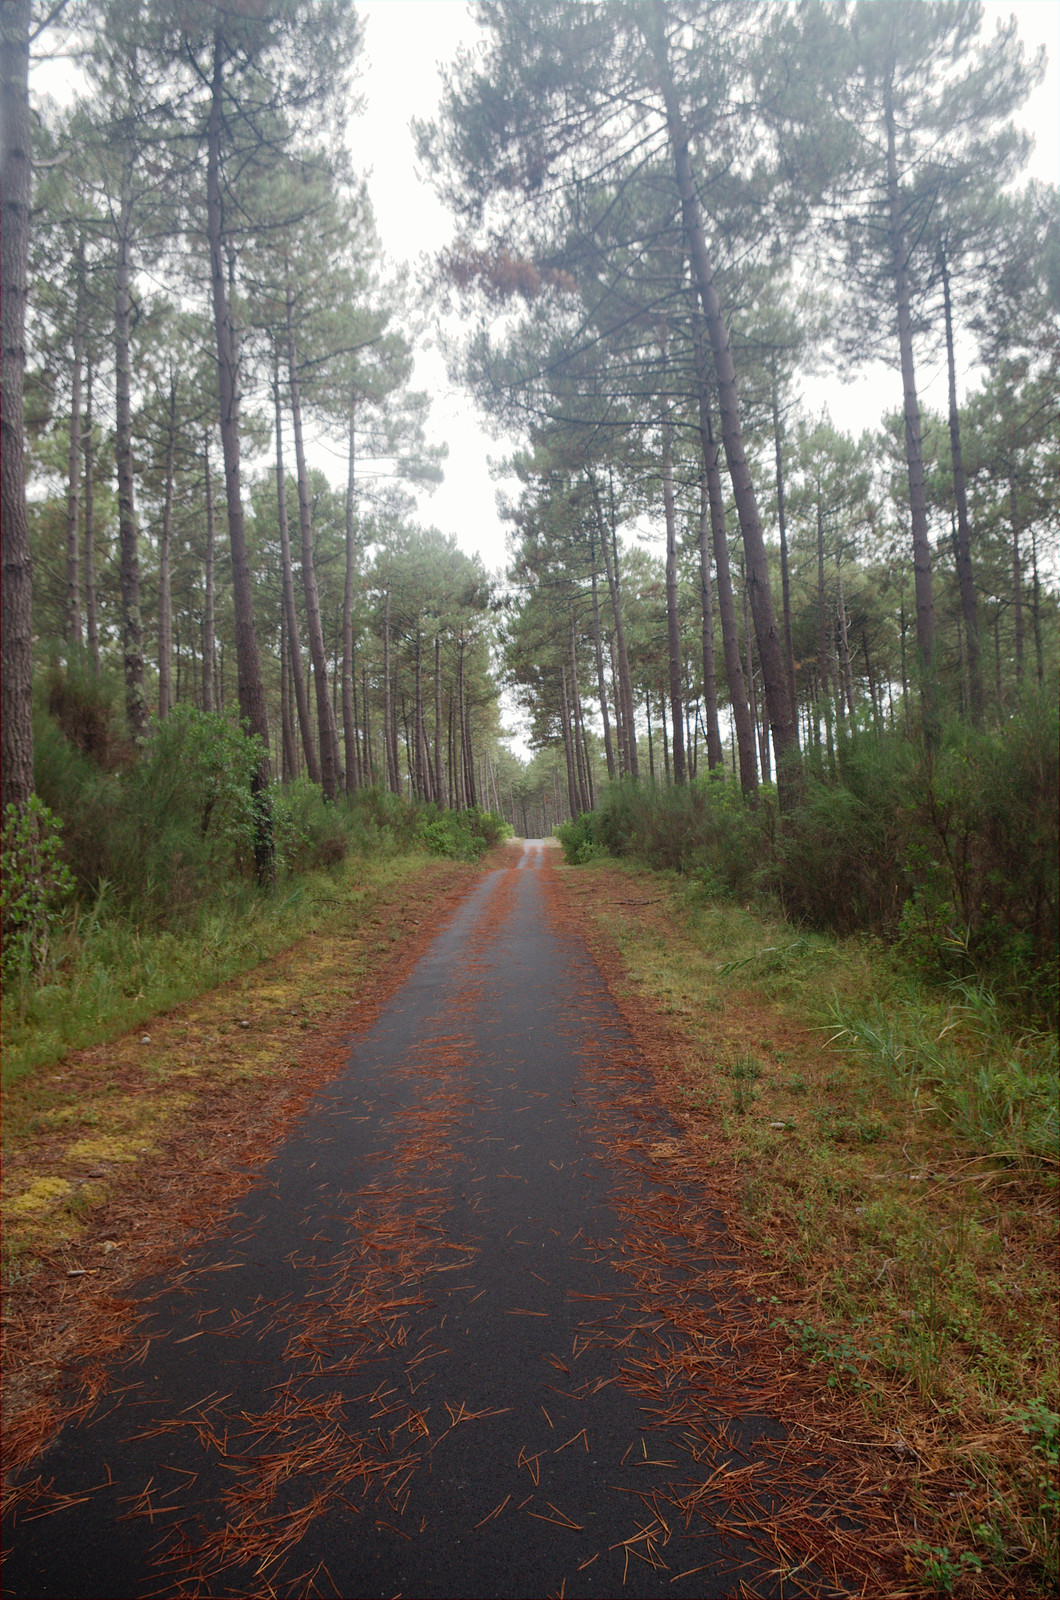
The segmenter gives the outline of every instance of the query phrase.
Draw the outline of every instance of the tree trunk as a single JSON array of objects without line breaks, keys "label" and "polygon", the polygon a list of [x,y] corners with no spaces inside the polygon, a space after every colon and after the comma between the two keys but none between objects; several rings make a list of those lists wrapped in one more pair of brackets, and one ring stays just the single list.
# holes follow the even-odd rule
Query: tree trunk
[{"label": "tree trunk", "polygon": [[653,17],[651,28],[641,27],[656,64],[659,88],[664,101],[686,242],[714,356],[724,446],[745,552],[749,594],[775,750],[781,769],[778,775],[782,807],[794,803],[797,790],[797,773],[788,770],[788,758],[798,752],[797,739],[780,636],[772,604],[767,557],[751,472],[744,448],[736,373],[729,339],[709,257],[689,151],[689,136],[680,110],[662,27],[662,14],[653,8],[650,13],[638,12],[639,18]]},{"label": "tree trunk", "polygon": [[134,490],[131,395],[131,340],[130,239],[132,220],[131,174],[127,155],[123,166],[117,227],[115,281],[115,451],[118,485],[118,506],[123,659],[126,712],[129,735],[136,742],[146,736],[148,715],[146,700],[142,618],[140,604],[140,576]]},{"label": "tree trunk", "polygon": [[11,0],[0,9],[0,136],[2,140],[0,255],[0,809],[25,806],[33,792],[32,669],[32,572],[25,487],[23,404],[28,257],[32,179],[32,132],[28,93],[30,0]]},{"label": "tree trunk", "polygon": [[592,803],[583,736],[583,728],[577,671],[575,626],[573,613],[570,618],[569,634],[570,686],[572,717],[572,735],[574,742],[578,788],[581,809],[587,811],[592,809]]},{"label": "tree trunk", "polygon": [[848,709],[852,720],[855,715],[855,702],[847,620],[841,570],[841,557],[837,557],[837,615],[839,631],[839,655],[842,678],[842,687],[845,692]]},{"label": "tree trunk", "polygon": [[214,509],[209,451],[209,434],[206,433],[203,442],[206,535],[204,565],[204,588],[202,686],[203,710],[210,714],[215,708],[214,684],[216,668],[214,567],[215,543]]},{"label": "tree trunk", "polygon": [[753,796],[757,789],[757,766],[754,750],[754,726],[750,713],[746,684],[740,657],[739,633],[731,577],[718,449],[713,429],[706,375],[706,362],[701,339],[697,332],[695,343],[700,438],[703,469],[706,478],[725,666],[734,726],[741,790],[746,795]]},{"label": "tree trunk", "polygon": [[705,470],[700,483],[699,547],[700,568],[702,632],[701,636],[704,691],[703,695],[706,732],[708,769],[713,770],[721,765],[723,759],[718,718],[717,690],[714,651],[713,606],[713,592],[709,538],[710,524],[709,491]]},{"label": "tree trunk", "polygon": [[661,728],[662,732],[664,761],[665,781],[668,787],[671,781],[671,772],[669,743],[666,713],[666,697],[663,693],[660,697]]},{"label": "tree trunk", "polygon": [[81,389],[85,350],[85,271],[83,238],[78,238],[76,262],[76,296],[71,374],[71,410],[68,461],[67,517],[66,540],[66,603],[65,634],[68,646],[79,649],[83,640],[81,602],[80,551],[81,462]]},{"label": "tree trunk", "polygon": [[663,422],[663,460],[662,465],[664,512],[666,531],[666,597],[669,685],[671,708],[674,780],[679,785],[686,781],[686,770],[682,702],[682,668],[680,626],[678,612],[677,589],[676,521],[672,453],[672,424],[667,407]]},{"label": "tree trunk", "polygon": [[1012,541],[1013,606],[1017,684],[1022,684],[1024,669],[1024,640],[1022,582],[1022,567],[1019,543],[1019,520],[1018,491],[1014,473],[1010,472],[1008,479]]},{"label": "tree trunk", "polygon": [[1036,656],[1036,675],[1038,683],[1042,684],[1044,680],[1044,656],[1041,626],[1040,581],[1035,524],[1031,523],[1032,550],[1032,602],[1033,622]]},{"label": "tree trunk", "polygon": [[649,775],[653,784],[655,780],[654,754],[651,715],[650,694],[645,690],[645,702],[649,764]]},{"label": "tree trunk", "polygon": [[345,785],[347,794],[354,794],[359,783],[359,769],[353,699],[353,601],[356,573],[356,550],[355,527],[356,520],[355,481],[356,449],[355,445],[356,389],[351,385],[349,420],[348,466],[345,511],[345,577],[342,622],[342,714],[345,763]]},{"label": "tree trunk", "polygon": [[781,575],[784,652],[790,703],[794,714],[797,708],[795,670],[792,629],[789,558],[787,538],[783,462],[783,444],[780,417],[776,357],[774,352],[771,365],[771,391],[774,440]]},{"label": "tree trunk", "polygon": [[314,784],[321,784],[321,771],[314,741],[308,694],[302,667],[302,655],[291,556],[287,508],[278,363],[276,358],[273,373],[274,416],[276,443],[277,503],[278,528],[280,533],[283,603],[298,721],[308,777]]},{"label": "tree trunk", "polygon": [[821,502],[821,486],[818,480],[816,500],[818,635],[818,659],[819,699],[818,716],[823,712],[826,724],[828,754],[831,760],[833,749],[832,725],[833,713],[830,689],[830,672],[828,648],[828,618],[825,583],[824,538],[823,508]]},{"label": "tree trunk", "polygon": [[436,636],[434,643],[434,716],[435,720],[434,735],[434,782],[435,798],[438,804],[444,808],[448,807],[449,798],[442,781],[442,693],[441,670],[441,645],[440,636]]},{"label": "tree trunk", "polygon": [[599,611],[598,587],[594,535],[590,532],[590,543],[593,629],[598,686],[604,735],[605,758],[609,780],[613,781],[616,775],[614,752],[612,742],[608,703],[606,692]]},{"label": "tree trunk", "polygon": [[896,124],[889,92],[884,100],[887,143],[887,184],[890,238],[902,380],[916,603],[917,650],[926,728],[933,738],[936,727],[936,691],[933,677],[934,657],[934,618],[933,587],[921,434],[921,421],[916,386],[912,336],[912,322],[896,154]]},{"label": "tree trunk", "polygon": [[288,644],[286,618],[281,609],[281,718],[283,759],[282,774],[284,782],[293,780],[298,774],[297,749],[291,712],[291,684],[292,674]]},{"label": "tree trunk", "polygon": [[90,355],[86,362],[86,399],[84,425],[84,589],[87,644],[93,675],[98,679],[101,672],[95,566],[93,393],[93,369]]},{"label": "tree trunk", "polygon": [[[623,710],[622,723],[625,736],[625,771],[634,777],[638,775],[638,767],[632,687],[625,636],[620,575],[617,552],[617,538],[613,516],[610,529],[605,524],[595,475],[590,469],[587,474],[593,497],[596,521],[603,551],[605,568],[614,618],[619,672],[619,689]],[[623,766],[621,744],[619,766]]]},{"label": "tree trunk", "polygon": [[574,754],[570,723],[570,711],[567,687],[567,674],[565,666],[561,666],[561,720],[568,781],[568,795],[571,820],[575,819],[580,811]]},{"label": "tree trunk", "polygon": [[258,883],[270,882],[275,871],[273,837],[267,794],[270,779],[267,710],[257,642],[241,493],[238,366],[235,335],[225,283],[223,225],[220,164],[223,99],[223,38],[220,28],[215,32],[206,183],[208,236],[220,398],[220,427],[224,457],[238,677],[239,718],[262,740],[263,754],[251,784],[256,810],[255,858]]},{"label": "tree trunk", "polygon": [[390,668],[390,625],[391,597],[389,587],[385,595],[383,641],[384,713],[384,732],[385,760],[388,787],[392,793],[399,793],[398,762],[392,715],[392,694]]},{"label": "tree trunk", "polygon": [[950,442],[957,516],[956,555],[957,572],[966,647],[972,720],[977,727],[982,725],[984,703],[977,603],[971,557],[971,534],[961,442],[957,396],[949,269],[944,246],[941,253],[948,374]]},{"label": "tree trunk", "polygon": [[161,720],[169,715],[172,698],[172,611],[170,554],[177,418],[177,382],[175,373],[171,373],[167,423],[163,508],[159,552],[158,645],[158,715]]},{"label": "tree trunk", "polygon": [[316,699],[322,791],[325,801],[334,801],[337,795],[339,758],[336,721],[328,690],[328,675],[318,590],[315,573],[311,509],[303,439],[298,362],[293,317],[293,293],[289,287],[286,296],[286,321],[289,386],[295,448],[301,539],[303,592]]}]

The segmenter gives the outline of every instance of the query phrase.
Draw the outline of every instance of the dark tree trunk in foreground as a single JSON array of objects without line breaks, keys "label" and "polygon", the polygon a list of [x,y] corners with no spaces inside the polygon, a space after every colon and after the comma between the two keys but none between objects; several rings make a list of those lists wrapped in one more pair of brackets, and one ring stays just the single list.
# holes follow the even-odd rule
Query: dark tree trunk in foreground
[{"label": "dark tree trunk in foreground", "polygon": [[266,702],[253,611],[252,591],[241,494],[238,363],[224,271],[223,216],[220,167],[223,100],[224,41],[220,30],[215,34],[206,180],[208,242],[220,396],[220,426],[224,463],[236,642],[239,710],[242,723],[262,740],[263,754],[251,786],[256,802],[255,858],[259,884],[270,882],[274,872],[273,836],[267,794],[270,776],[268,756],[269,735]]},{"label": "dark tree trunk in foreground", "polygon": [[2,138],[2,225],[0,229],[0,532],[0,792],[0,805],[23,807],[33,792],[32,675],[32,574],[25,489],[23,406],[24,343],[32,173],[31,125],[28,92],[30,0],[11,0],[0,8],[0,134]]}]

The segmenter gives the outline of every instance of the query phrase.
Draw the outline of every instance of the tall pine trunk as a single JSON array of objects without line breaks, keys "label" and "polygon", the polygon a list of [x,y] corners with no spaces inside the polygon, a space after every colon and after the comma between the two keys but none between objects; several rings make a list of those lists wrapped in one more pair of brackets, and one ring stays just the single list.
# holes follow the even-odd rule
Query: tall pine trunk
[{"label": "tall pine trunk", "polygon": [[604,736],[605,758],[609,780],[614,780],[616,772],[604,671],[599,610],[598,579],[596,560],[595,536],[590,532],[591,585],[594,644],[599,696]]},{"label": "tall pine trunk", "polygon": [[203,437],[203,454],[205,509],[204,594],[202,653],[202,700],[204,712],[211,713],[215,708],[216,646],[215,631],[215,536],[214,509],[208,433]]},{"label": "tall pine trunk", "polygon": [[347,794],[353,794],[359,785],[360,779],[353,697],[353,602],[356,574],[356,512],[355,489],[356,446],[355,437],[356,407],[356,389],[351,386],[349,420],[348,463],[345,508],[345,575],[342,620],[342,714],[345,761],[345,785]]},{"label": "tall pine trunk", "polygon": [[948,376],[949,427],[957,518],[955,554],[966,649],[972,720],[976,726],[982,726],[984,702],[977,602],[971,556],[971,535],[958,410],[949,268],[944,245],[940,252],[944,302],[944,313]]},{"label": "tall pine trunk", "polygon": [[798,752],[797,735],[788,689],[783,650],[772,603],[767,556],[751,471],[744,446],[735,364],[711,265],[689,151],[689,135],[681,113],[662,26],[663,14],[655,9],[637,14],[654,20],[644,35],[655,61],[659,88],[664,102],[686,244],[714,356],[723,441],[745,553],[748,588],[774,746],[778,760],[778,781],[782,808],[795,803],[798,776],[788,760]]},{"label": "tall pine trunk", "polygon": [[274,873],[274,844],[267,792],[270,779],[268,716],[253,611],[252,589],[241,495],[238,359],[224,270],[223,206],[221,188],[221,145],[224,87],[224,39],[219,28],[214,37],[211,103],[207,132],[208,150],[206,182],[208,243],[220,396],[220,426],[225,472],[226,501],[229,531],[240,718],[262,742],[262,758],[250,783],[256,811],[255,858],[258,883],[270,882]]},{"label": "tall pine trunk", "polygon": [[708,769],[713,770],[721,765],[723,759],[718,718],[717,690],[714,649],[713,610],[713,587],[711,575],[709,490],[705,472],[701,475],[698,549],[700,564],[701,630],[704,714],[707,740]]},{"label": "tall pine trunk", "polygon": [[129,734],[136,741],[147,735],[147,717],[142,617],[140,603],[140,574],[134,488],[131,393],[131,327],[130,254],[132,219],[132,183],[128,155],[123,161],[116,244],[114,337],[115,341],[115,451],[118,485],[119,561],[122,620],[122,643],[126,714]]},{"label": "tall pine trunk", "polygon": [[71,409],[68,461],[66,551],[66,602],[65,633],[68,646],[79,648],[83,639],[81,599],[80,544],[81,469],[81,394],[85,347],[85,271],[83,239],[78,237],[75,266],[76,294],[71,371]]},{"label": "tall pine trunk", "polygon": [[168,400],[163,505],[159,552],[158,645],[158,715],[160,719],[168,717],[172,701],[172,659],[171,536],[177,418],[177,380],[174,372],[171,376]]},{"label": "tall pine trunk", "polygon": [[29,232],[32,182],[32,130],[28,95],[30,0],[11,0],[0,8],[0,136],[2,140],[0,255],[0,808],[25,806],[33,792],[32,671],[32,572],[25,487],[23,400]]},{"label": "tall pine trunk", "polygon": [[94,474],[93,367],[90,355],[86,361],[86,397],[84,423],[84,588],[86,635],[89,657],[94,677],[99,678],[101,671],[95,567]]},{"label": "tall pine trunk", "polygon": [[673,769],[675,782],[682,785],[686,780],[686,770],[682,702],[682,661],[677,586],[676,521],[672,452],[672,421],[667,407],[663,422],[663,493],[666,536],[666,558],[665,573],[669,684],[673,738]]},{"label": "tall pine trunk", "polygon": [[782,608],[785,662],[790,702],[794,715],[797,708],[791,608],[790,578],[783,463],[783,439],[780,416],[775,352],[771,364],[771,393],[773,425],[782,593]]},{"label": "tall pine trunk", "polygon": [[717,445],[711,418],[705,354],[698,329],[694,341],[701,456],[707,490],[719,614],[722,628],[723,651],[736,744],[741,790],[747,796],[757,792],[757,766],[754,747],[755,737],[740,654],[739,632],[731,575],[724,509],[724,500]]},{"label": "tall pine trunk", "polygon": [[885,119],[887,142],[887,191],[889,232],[902,381],[916,607],[916,631],[920,686],[927,730],[932,736],[937,722],[934,670],[934,617],[933,584],[919,405],[916,387],[910,293],[906,266],[907,250],[903,228],[896,151],[896,119],[889,93],[885,100]]},{"label": "tall pine trunk", "polygon": [[620,572],[617,555],[617,540],[613,517],[609,528],[605,523],[595,474],[590,469],[588,476],[593,498],[597,530],[600,537],[609,592],[615,624],[615,633],[618,661],[618,691],[622,704],[622,723],[624,738],[620,743],[620,766],[628,775],[638,776],[638,766],[632,688],[625,634]]},{"label": "tall pine trunk", "polygon": [[301,539],[303,592],[316,698],[322,792],[326,801],[334,801],[337,795],[339,762],[336,719],[328,691],[327,664],[318,591],[315,572],[311,508],[303,438],[298,360],[293,317],[293,292],[288,288],[286,298],[286,324],[289,383],[295,450]]},{"label": "tall pine trunk", "polygon": [[281,574],[284,612],[298,722],[308,777],[312,783],[321,783],[321,773],[315,744],[306,683],[302,668],[302,654],[292,567],[287,509],[278,361],[274,364],[273,383],[277,484],[277,511],[281,550]]}]

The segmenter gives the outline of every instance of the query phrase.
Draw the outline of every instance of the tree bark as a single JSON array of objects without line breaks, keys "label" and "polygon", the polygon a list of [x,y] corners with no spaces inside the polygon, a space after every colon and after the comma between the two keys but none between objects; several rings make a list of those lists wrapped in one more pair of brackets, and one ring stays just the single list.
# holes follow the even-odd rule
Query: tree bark
[{"label": "tree bark", "polygon": [[705,469],[700,484],[699,539],[702,633],[703,696],[707,746],[708,769],[713,770],[721,765],[723,760],[719,726],[714,646],[713,611],[713,586],[711,577],[709,489]]},{"label": "tree bark", "polygon": [[933,678],[934,660],[934,614],[932,570],[922,449],[920,409],[917,395],[912,338],[912,321],[896,153],[896,123],[889,92],[885,97],[885,121],[887,141],[887,187],[890,241],[902,380],[916,604],[917,651],[926,728],[932,737],[936,727],[936,692]]},{"label": "tree bark", "polygon": [[771,391],[774,440],[781,573],[784,650],[790,703],[794,715],[797,706],[791,611],[789,557],[787,538],[783,461],[783,443],[780,419],[776,358],[774,353],[771,370]]},{"label": "tree bark", "polygon": [[966,649],[972,720],[977,727],[982,725],[984,702],[977,603],[971,557],[971,536],[958,411],[949,268],[944,245],[940,251],[943,288],[948,375],[949,427],[957,518],[955,553]]},{"label": "tree bark", "polygon": [[93,675],[98,678],[101,672],[95,566],[94,476],[93,366],[90,355],[86,362],[86,398],[84,428],[84,593],[87,644]]},{"label": "tree bark", "polygon": [[81,597],[80,549],[81,461],[81,393],[85,348],[85,272],[83,239],[79,236],[75,262],[76,294],[71,371],[71,412],[69,437],[66,548],[66,607],[65,630],[67,644],[76,650],[83,642]]},{"label": "tree bark", "polygon": [[667,408],[663,421],[663,453],[662,470],[664,513],[666,532],[666,564],[665,568],[669,685],[671,709],[674,782],[683,785],[687,776],[684,744],[681,645],[677,589],[676,523],[672,452],[672,422]]},{"label": "tree bark", "polygon": [[131,396],[131,342],[130,240],[132,221],[132,189],[130,159],[126,152],[123,163],[117,225],[115,279],[115,451],[118,486],[118,506],[123,658],[126,712],[129,734],[135,742],[143,739],[147,733],[147,713],[137,530],[134,491]]},{"label": "tree bark", "polygon": [[723,651],[735,735],[741,791],[751,797],[757,792],[757,769],[754,728],[748,701],[747,687],[740,656],[739,632],[732,585],[717,442],[714,436],[706,377],[706,364],[701,339],[697,337],[696,359],[700,439],[703,468],[706,479],[717,587],[718,606],[722,629]]},{"label": "tree bark", "polygon": [[571,820],[575,819],[580,811],[576,771],[570,721],[570,709],[567,688],[567,672],[565,666],[561,666],[561,721],[568,782],[568,796]]},{"label": "tree bark", "polygon": [[163,506],[159,551],[158,648],[158,715],[161,720],[169,715],[172,698],[172,614],[170,549],[174,486],[177,396],[177,380],[174,372],[171,376],[168,401]]},{"label": "tree bark", "polygon": [[613,781],[616,775],[615,762],[605,681],[599,610],[598,583],[595,550],[595,536],[590,532],[591,585],[594,643],[599,695],[604,736],[605,758],[609,780]]},{"label": "tree bark", "polygon": [[229,531],[238,682],[238,702],[241,721],[262,741],[263,756],[251,783],[256,809],[255,859],[259,884],[272,880],[275,866],[272,828],[267,796],[270,777],[268,716],[257,642],[241,492],[238,361],[224,271],[224,224],[220,174],[224,81],[224,39],[219,27],[214,36],[211,100],[207,133],[208,151],[206,180],[207,228],[220,398],[220,425],[225,471],[226,502]]},{"label": "tree bark", "polygon": [[32,183],[32,133],[28,93],[30,0],[12,0],[0,8],[0,136],[2,140],[0,255],[0,810],[11,804],[21,811],[33,793],[32,670],[32,573],[25,488],[23,390],[30,215]]},{"label": "tree bark", "polygon": [[837,557],[837,613],[839,632],[839,653],[842,676],[842,684],[851,718],[855,717],[855,703],[847,618],[842,580],[841,553]]},{"label": "tree bark", "polygon": [[434,785],[436,802],[445,809],[449,806],[448,786],[443,784],[442,739],[442,686],[441,663],[441,637],[436,635],[434,645]]},{"label": "tree bark", "polygon": [[1024,672],[1024,637],[1022,583],[1022,565],[1019,544],[1020,527],[1019,522],[1018,490],[1014,473],[1010,471],[1008,482],[1012,539],[1013,606],[1017,684],[1022,684]]},{"label": "tree bark", "polygon": [[[619,678],[619,693],[622,699],[625,754],[624,769],[630,775],[636,777],[638,773],[638,764],[632,688],[624,626],[621,581],[617,553],[617,537],[613,517],[610,528],[605,524],[595,474],[589,469],[588,476],[593,497],[597,527],[603,551],[605,568],[615,625]],[[620,744],[620,768],[622,764],[622,745]]]},{"label": "tree bark", "polygon": [[292,673],[288,645],[286,617],[281,608],[281,645],[280,654],[281,676],[281,719],[283,759],[282,776],[285,782],[292,781],[298,774],[297,748],[291,712],[291,685]]},{"label": "tree bark", "polygon": [[215,708],[216,645],[215,634],[215,576],[214,572],[215,544],[214,508],[209,450],[209,433],[203,438],[203,450],[206,533],[204,559],[204,596],[202,658],[202,699],[204,712],[211,713]]},{"label": "tree bark", "polygon": [[583,729],[579,688],[577,674],[575,621],[571,613],[569,627],[570,691],[572,718],[572,732],[576,761],[577,783],[581,809],[587,811],[592,809],[592,804],[583,737]]},{"label": "tree bark", "polygon": [[[656,65],[659,89],[663,98],[681,208],[685,240],[701,302],[714,357],[724,447],[745,551],[748,587],[774,745],[780,768],[778,779],[782,808],[794,803],[797,793],[797,778],[794,768],[788,769],[788,758],[797,754],[797,738],[780,636],[772,603],[767,556],[751,473],[744,446],[736,372],[728,333],[717,292],[692,170],[689,142],[670,67],[660,11],[638,11],[641,28]],[[645,27],[645,16],[652,17],[652,25]]]},{"label": "tree bark", "polygon": [[302,578],[310,652],[312,662],[317,712],[322,792],[326,801],[334,801],[337,795],[339,758],[336,721],[328,689],[328,675],[318,590],[315,573],[311,509],[302,428],[299,374],[293,315],[293,293],[288,286],[286,297],[286,321],[289,382],[296,460],[302,559]]},{"label": "tree bark", "polygon": [[384,713],[384,737],[387,779],[390,792],[398,793],[400,788],[396,745],[394,735],[392,709],[392,691],[390,669],[390,629],[391,597],[389,587],[385,595],[383,641]]},{"label": "tree bark", "polygon": [[276,441],[277,499],[278,528],[280,533],[283,603],[298,722],[305,759],[307,775],[312,783],[321,784],[321,771],[315,744],[306,683],[302,668],[302,655],[291,557],[283,450],[282,421],[278,368],[278,361],[273,372],[274,417]]},{"label": "tree bark", "polygon": [[353,699],[353,599],[356,575],[356,549],[355,528],[356,516],[355,483],[356,449],[355,441],[356,389],[351,385],[349,423],[348,464],[345,509],[345,577],[342,622],[342,714],[346,777],[345,784],[347,794],[354,794],[359,783],[359,769]]}]

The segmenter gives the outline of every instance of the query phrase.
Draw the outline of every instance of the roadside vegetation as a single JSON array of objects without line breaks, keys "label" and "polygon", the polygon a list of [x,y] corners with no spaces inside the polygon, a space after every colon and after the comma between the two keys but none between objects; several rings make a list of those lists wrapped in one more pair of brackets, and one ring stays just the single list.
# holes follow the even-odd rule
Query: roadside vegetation
[{"label": "roadside vegetation", "polygon": [[[259,743],[216,714],[178,705],[164,722],[154,721],[135,762],[114,738],[107,690],[95,682],[53,678],[51,714],[41,705],[36,722],[37,791],[28,809],[5,816],[2,883],[3,971],[3,1080],[5,1085],[71,1051],[117,1035],[164,1008],[212,989],[338,917],[355,915],[358,898],[431,856],[469,862],[511,833],[505,822],[476,806],[456,813],[369,787],[325,806],[319,787],[304,781],[270,791],[276,870],[268,888],[257,883],[254,850],[256,815],[249,779],[260,758]],[[79,749],[53,710],[60,692],[65,725],[95,728],[88,748]]]},{"label": "roadside vegetation", "polygon": [[582,864],[573,891],[623,960],[629,995],[660,1013],[675,1043],[663,1072],[691,1135],[722,1149],[735,1174],[740,1226],[765,1264],[752,1291],[794,1351],[819,1368],[828,1385],[854,1398],[908,1467],[913,1508],[924,1537],[906,1546],[907,1571],[927,1593],[1055,1592],[1057,1580],[1057,1338],[1056,741],[1052,715],[1033,708],[1000,738],[953,729],[935,750],[852,739],[831,780],[809,773],[801,807],[781,826],[770,798],[747,808],[730,782],[709,780],[665,790],[617,785],[603,793],[599,809],[558,830],[569,862]]}]

